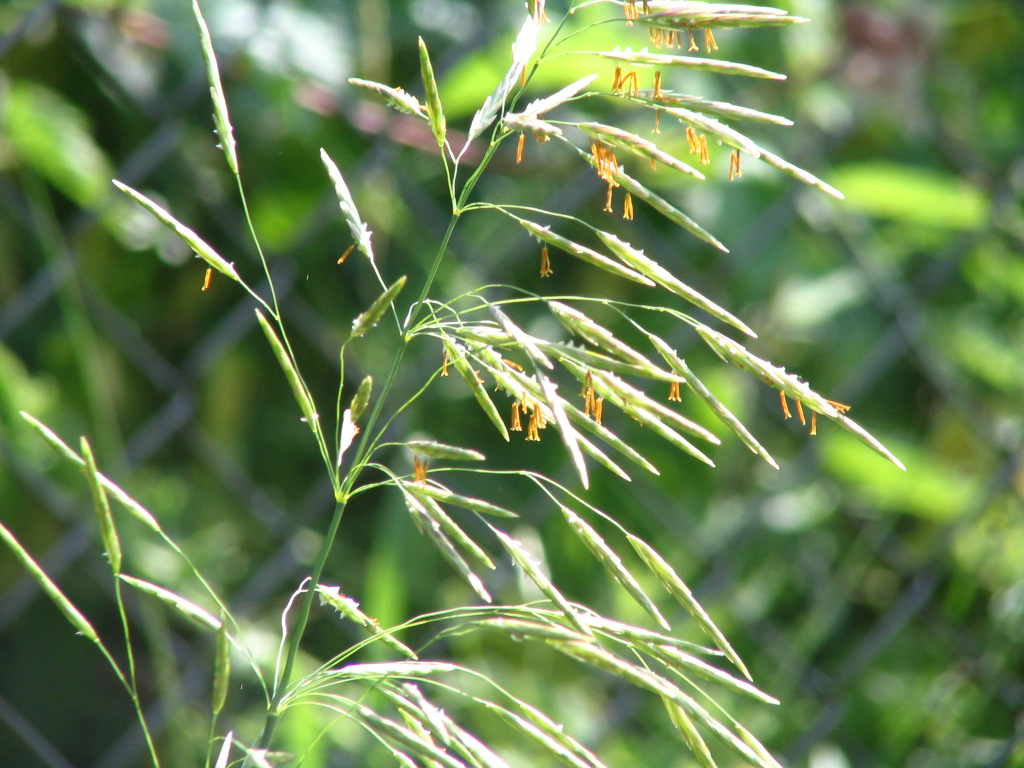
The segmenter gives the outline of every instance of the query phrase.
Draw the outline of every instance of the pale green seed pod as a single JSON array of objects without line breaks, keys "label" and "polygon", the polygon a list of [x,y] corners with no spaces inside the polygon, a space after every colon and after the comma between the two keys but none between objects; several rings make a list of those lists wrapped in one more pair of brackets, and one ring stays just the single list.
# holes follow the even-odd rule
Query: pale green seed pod
[{"label": "pale green seed pod", "polygon": [[357,338],[363,335],[377,324],[381,318],[394,301],[406,283],[406,276],[402,276],[384,291],[371,305],[368,309],[356,317],[353,322],[352,338]]},{"label": "pale green seed pod", "polygon": [[424,84],[429,122],[434,135],[439,147],[444,147],[446,132],[446,122],[439,96],[437,84],[425,42],[420,36],[419,41],[419,54],[421,69],[421,73]]},{"label": "pale green seed pod", "polygon": [[102,539],[107,556],[114,574],[120,573],[122,561],[122,552],[106,492],[102,485],[90,444],[86,438],[82,436],[81,441],[82,455],[85,461],[84,472],[90,486],[97,515]]},{"label": "pale green seed pod", "polygon": [[373,377],[368,375],[362,380],[350,406],[352,421],[357,421],[364,412],[369,403],[372,392],[373,384]]}]

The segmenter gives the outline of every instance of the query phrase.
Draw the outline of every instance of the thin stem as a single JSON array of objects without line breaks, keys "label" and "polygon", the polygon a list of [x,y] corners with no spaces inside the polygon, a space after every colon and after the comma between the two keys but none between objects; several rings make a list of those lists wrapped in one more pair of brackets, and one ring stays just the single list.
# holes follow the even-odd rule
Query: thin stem
[{"label": "thin stem", "polygon": [[[363,467],[362,462],[374,442],[371,438],[385,401],[397,377],[405,351],[411,339],[407,331],[414,323],[426,300],[448,248],[465,204],[500,143],[500,138],[491,141],[484,156],[461,190],[453,207],[453,213],[418,298],[407,316],[402,335],[386,380],[372,410],[355,455],[350,472],[336,492],[336,508],[313,569],[309,586],[303,600],[297,620],[290,637],[284,666],[274,688],[263,731],[257,743],[257,749],[268,749],[281,714],[279,709],[288,686],[309,617],[316,588],[338,532],[345,507],[348,493],[355,483]],[[445,157],[445,169],[451,184],[454,180]],[[271,288],[275,311],[277,304],[271,280]],[[287,340],[281,327],[283,341],[287,346]],[[266,270],[266,263],[260,250],[261,259]],[[281,326],[279,313],[275,318]]]},{"label": "thin stem", "polygon": [[268,748],[281,715],[279,708],[288,685],[304,632],[308,622],[316,589],[338,531],[345,508],[345,501],[341,500],[336,505],[332,519],[312,572],[311,579],[301,606],[298,618],[291,634],[284,666],[279,679],[275,682],[272,697],[263,731],[257,745],[258,750]]}]

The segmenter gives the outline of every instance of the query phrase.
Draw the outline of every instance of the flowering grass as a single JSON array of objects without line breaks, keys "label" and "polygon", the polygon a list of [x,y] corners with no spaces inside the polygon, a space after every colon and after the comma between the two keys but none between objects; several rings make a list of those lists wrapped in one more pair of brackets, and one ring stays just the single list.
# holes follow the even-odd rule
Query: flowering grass
[{"label": "flowering grass", "polygon": [[[225,276],[251,295],[259,325],[331,481],[336,504],[311,571],[283,607],[278,652],[272,669],[256,661],[245,627],[149,511],[98,469],[86,442],[79,453],[30,415],[26,418],[65,459],[84,468],[120,604],[122,583],[215,637],[206,765],[275,765],[285,760],[274,741],[281,718],[294,711],[327,713],[325,729],[355,723],[400,765],[505,766],[501,742],[487,743],[464,724],[474,710],[496,715],[522,743],[516,750],[573,766],[604,766],[601,758],[499,679],[444,657],[442,640],[468,634],[499,635],[539,646],[579,664],[580,674],[599,674],[661,699],[682,741],[701,765],[717,766],[723,748],[763,768],[778,765],[763,745],[724,708],[722,691],[773,706],[779,701],[756,687],[746,665],[664,556],[587,498],[593,472],[607,470],[625,483],[638,471],[658,474],[649,446],[658,439],[707,466],[721,438],[678,407],[684,387],[706,405],[719,423],[774,469],[776,460],[651,325],[650,318],[669,316],[722,361],[777,391],[786,418],[790,400],[811,437],[821,418],[851,433],[890,462],[900,462],[837,404],[785,369],[755,355],[728,334],[756,338],[756,330],[630,242],[629,222],[639,215],[664,217],[698,240],[724,252],[726,245],[637,177],[645,166],[678,172],[664,184],[708,184],[742,178],[742,162],[763,161],[828,194],[839,194],[825,182],[778,157],[731,123],[776,128],[791,124],[785,118],[673,90],[674,81],[691,71],[774,81],[785,76],[725,58],[715,31],[803,23],[782,10],[755,6],[688,2],[579,2],[553,20],[541,0],[528,3],[507,72],[472,117],[462,146],[454,146],[427,44],[418,42],[423,99],[387,84],[353,78],[351,85],[424,122],[436,144],[451,205],[450,219],[420,284],[378,267],[370,230],[340,169],[323,149],[324,184],[332,186],[352,239],[339,262],[357,250],[378,286],[377,298],[353,317],[340,348],[341,376],[329,398],[308,386],[251,219],[250,226],[271,291],[262,297],[236,265],[146,195],[117,181],[116,186],[167,226],[207,265],[205,282]],[[495,473],[466,432],[466,446],[394,434],[394,416],[409,408],[428,408],[435,380],[454,371],[500,438],[538,442],[556,434],[574,474],[571,481],[524,469],[501,473],[538,489],[607,576],[648,615],[656,629],[621,622],[567,596],[525,544],[516,512],[499,499],[478,497],[459,490],[460,476]],[[364,492],[392,488],[418,530],[480,602],[409,617],[397,626],[384,627],[322,574],[349,508]],[[522,162],[528,141],[552,142],[593,172],[605,188],[604,205],[590,218],[476,197],[478,183],[503,147]],[[533,286],[483,286],[458,296],[438,295],[436,278],[461,220],[470,214],[514,220],[538,246],[538,279]],[[183,558],[209,606],[125,572],[132,555],[122,552],[110,500],[146,525],[168,551]],[[132,634],[122,609],[124,656],[97,632],[6,528],[0,535],[79,632],[98,645],[134,702],[154,766],[161,765],[135,678]],[[534,93],[533,76],[568,52],[580,27],[617,24],[625,47],[610,51],[573,50],[603,68],[614,62],[612,83],[591,74],[548,95]],[[646,304],[626,303],[611,295],[547,295],[542,280],[553,273],[552,248],[648,290]],[[196,1],[193,5],[212,96],[215,129],[248,218],[236,141],[209,31]],[[314,610],[330,610],[362,631],[364,639],[305,671],[303,639]],[[364,377],[355,393],[345,390],[345,362],[360,358],[365,338],[384,333],[398,341],[385,375]],[[521,604],[495,604],[490,576],[506,557],[544,598]],[[422,339],[437,349],[437,366],[406,401],[396,401],[395,382],[413,375],[404,366],[405,350]],[[611,123],[578,118],[572,105],[587,100],[605,101],[619,118],[644,110],[652,116],[651,138]],[[231,696],[232,663],[242,661],[264,695],[259,716]],[[706,639],[703,646],[677,639],[659,603],[670,598],[682,606]],[[541,336],[516,321],[526,306],[546,311],[564,332]],[[643,437],[616,432],[604,418],[614,408],[641,426]],[[413,648],[403,638],[409,629],[430,627],[434,642]],[[686,139],[687,158],[676,157],[659,142],[670,134]],[[396,446],[403,448],[412,473],[395,468]],[[368,645],[385,661],[364,661]],[[509,455],[530,450],[517,444]]]}]

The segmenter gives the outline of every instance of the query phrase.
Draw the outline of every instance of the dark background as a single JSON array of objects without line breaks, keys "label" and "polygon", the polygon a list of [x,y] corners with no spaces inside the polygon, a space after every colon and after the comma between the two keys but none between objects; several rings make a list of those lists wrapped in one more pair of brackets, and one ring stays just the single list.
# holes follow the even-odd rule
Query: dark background
[{"label": "dark background", "polygon": [[[716,363],[685,330],[663,323],[662,330],[780,461],[771,471],[724,431],[713,471],[649,439],[643,444],[663,475],[627,486],[595,471],[594,502],[654,543],[688,580],[780,709],[736,702],[735,712],[790,766],[1024,766],[1024,469],[1024,211],[1024,11],[1018,1],[852,2],[808,0],[781,5],[814,21],[800,28],[719,34],[719,56],[788,72],[786,83],[678,75],[672,86],[790,116],[795,128],[752,127],[753,136],[846,192],[842,204],[750,161],[741,182],[726,183],[722,152],[705,186],[664,176],[659,187],[730,246],[725,256],[640,210],[629,231],[636,243],[748,322],[762,337],[749,346],[842,403],[908,465],[903,474],[824,423],[815,438],[780,414],[774,391]],[[8,2],[0,7],[0,516],[111,640],[119,633],[86,485],[17,416],[26,409],[72,442],[87,433],[103,469],[157,514],[252,628],[269,660],[284,599],[307,571],[332,506],[331,489],[243,293],[222,277],[202,294],[203,267],[175,239],[111,187],[115,177],[162,201],[260,285],[259,271],[230,176],[215,145],[205,75],[188,3],[162,1]],[[381,80],[419,94],[416,36],[428,41],[453,132],[462,129],[504,71],[522,4],[429,0],[361,2],[206,2],[236,132],[244,183],[305,372],[323,401],[332,399],[339,341],[376,292],[363,259],[335,262],[351,241],[317,154],[325,146],[349,180],[388,280],[407,273],[418,290],[449,215],[430,134],[347,86],[348,76]],[[0,762],[14,766],[126,766],[145,764],[129,704],[107,668],[5,552],[0,552]],[[468,640],[445,651],[513,680],[516,692],[552,710],[612,765],[691,765],[656,702],[570,673],[546,655]],[[466,599],[460,583],[419,538],[394,493],[368,494],[349,510],[328,574],[384,623]],[[168,765],[194,764],[196,741],[204,739],[210,640],[143,599],[128,599],[144,655],[140,673]],[[632,298],[636,292],[561,258],[551,283],[539,285],[535,244],[500,218],[467,217],[434,294],[446,297],[486,282]],[[505,147],[477,197],[535,203],[599,221],[604,186],[566,152],[528,142],[521,166]],[[557,443],[500,445],[456,378],[440,381],[396,429],[478,446],[499,466],[536,466],[572,482]],[[544,498],[522,485],[473,482],[462,487],[517,506],[540,532],[548,565],[568,595],[643,621],[581,548]],[[127,570],[190,594],[183,566],[126,523]],[[384,374],[391,342],[380,332],[362,344],[345,375]],[[538,76],[536,96],[544,95],[601,65],[574,57]],[[306,766],[360,764],[360,746],[340,736],[307,756]],[[422,341],[410,350],[406,395],[439,364],[440,350]],[[326,656],[358,638],[323,619],[312,626],[311,648]],[[296,719],[281,734],[292,749],[319,729]],[[496,584],[499,597],[518,600],[515,583]]]}]

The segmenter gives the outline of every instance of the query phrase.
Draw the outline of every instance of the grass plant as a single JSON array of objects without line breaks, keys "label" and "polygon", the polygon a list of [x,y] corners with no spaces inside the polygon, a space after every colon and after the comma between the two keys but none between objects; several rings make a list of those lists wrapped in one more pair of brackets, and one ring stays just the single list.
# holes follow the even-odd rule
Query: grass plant
[{"label": "grass plant", "polygon": [[[278,652],[270,668],[251,649],[246,627],[150,511],[98,468],[86,439],[77,450],[30,414],[24,416],[65,460],[81,467],[90,487],[123,627],[122,638],[103,638],[2,523],[0,535],[79,633],[97,645],[134,704],[153,766],[163,764],[137,680],[135,643],[121,593],[126,586],[184,617],[213,638],[206,766],[303,764],[304,755],[282,753],[276,735],[285,716],[327,717],[310,750],[333,729],[355,724],[400,766],[488,767],[508,765],[504,746],[513,733],[533,764],[606,765],[599,756],[500,678],[446,656],[447,641],[470,635],[499,636],[546,648],[608,684],[625,684],[661,700],[680,737],[700,766],[716,766],[729,750],[750,765],[775,768],[775,758],[729,710],[737,695],[768,706],[779,702],[754,684],[748,668],[664,556],[622,524],[614,509],[599,509],[587,496],[593,473],[609,472],[620,482],[661,470],[648,455],[651,441],[661,440],[707,466],[721,438],[675,404],[688,389],[732,435],[773,468],[776,460],[650,323],[668,316],[723,361],[778,392],[781,410],[817,432],[819,419],[847,431],[898,467],[900,461],[848,415],[849,406],[825,398],[799,377],[753,353],[733,336],[757,337],[752,326],[675,276],[665,262],[630,243],[629,221],[639,213],[661,216],[714,249],[727,250],[723,242],[646,182],[644,167],[661,169],[661,184],[713,184],[712,174],[738,179],[745,163],[762,161],[827,194],[841,196],[833,187],[761,146],[758,132],[792,124],[783,117],[674,90],[689,71],[777,81],[785,76],[721,56],[716,31],[784,26],[806,21],[776,8],[699,2],[588,0],[557,14],[541,0],[528,2],[507,71],[457,140],[449,128],[428,47],[419,39],[422,98],[387,84],[353,78],[351,84],[426,126],[435,141],[450,204],[450,218],[419,283],[378,266],[373,237],[339,166],[321,149],[325,175],[352,236],[348,254],[366,264],[379,296],[354,318],[339,351],[342,373],[332,394],[309,387],[245,200],[244,173],[209,31],[196,1],[193,7],[212,97],[214,125],[270,289],[261,295],[248,275],[157,202],[118,181],[117,187],[171,229],[206,264],[208,280],[226,278],[248,293],[272,357],[286,379],[333,488],[336,505],[311,570],[281,610]],[[419,532],[462,579],[478,601],[409,617],[397,626],[384,626],[323,574],[350,507],[383,486],[401,500]],[[466,475],[496,473],[536,487],[594,561],[649,617],[648,627],[622,621],[567,596],[527,546],[516,512],[501,499],[472,495],[459,487]],[[553,142],[593,171],[605,188],[605,203],[589,220],[554,210],[478,197],[479,184],[500,150],[520,160],[533,142]],[[467,431],[462,445],[394,433],[395,416],[408,409],[428,407],[439,377],[459,377],[482,415],[517,456],[541,439],[560,439],[573,475],[492,468]],[[485,285],[457,295],[438,295],[438,276],[460,223],[468,216],[503,217],[536,243],[540,275],[534,285]],[[197,600],[129,574],[132,552],[123,552],[118,533],[120,514],[129,515],[186,565],[203,597]],[[646,288],[646,303],[626,302],[612,295],[546,294],[543,279],[552,272],[552,250]],[[333,611],[365,633],[363,640],[308,668],[302,657],[307,627],[315,610]],[[369,336],[390,334],[395,351],[388,370],[346,387],[346,364],[362,355]],[[568,55],[592,58],[598,72],[549,94],[537,93],[535,75]],[[542,598],[519,604],[498,604],[492,597],[491,574],[502,564],[511,564]],[[426,343],[437,349],[437,365],[401,400],[395,383],[419,375],[404,364],[408,347]],[[706,638],[703,645],[677,639],[660,603],[677,600]],[[591,51],[581,47],[589,27],[615,25],[621,48]],[[257,681],[262,696],[255,726],[250,702],[232,695],[231,679],[240,676]],[[563,331],[541,336],[518,318],[536,308],[549,314]],[[465,724],[482,715],[506,726],[508,736],[491,739]],[[603,422],[608,408],[621,411],[639,426],[621,434]],[[577,105],[604,101],[607,122],[579,117]],[[678,157],[658,142],[666,136],[686,140],[687,156]],[[640,136],[629,116],[647,112],[654,133]],[[411,646],[410,634],[430,640]]]}]

